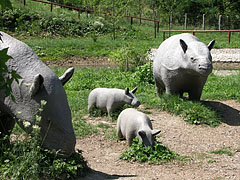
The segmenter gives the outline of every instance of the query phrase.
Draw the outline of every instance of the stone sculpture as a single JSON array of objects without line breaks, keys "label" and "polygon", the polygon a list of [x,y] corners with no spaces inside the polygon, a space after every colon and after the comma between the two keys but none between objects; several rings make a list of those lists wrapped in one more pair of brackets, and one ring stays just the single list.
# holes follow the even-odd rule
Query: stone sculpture
[{"label": "stone sculpture", "polygon": [[140,104],[139,100],[137,98],[134,94],[136,92],[137,88],[135,88],[131,91],[130,92],[128,87],[124,90],[115,88],[97,88],[93,90],[92,90],[89,95],[88,98],[88,110],[90,114],[94,107],[97,108],[101,109],[103,111],[107,112],[109,117],[111,118],[111,113],[120,108],[126,104],[128,104],[134,107],[138,107]]},{"label": "stone sculpture", "polygon": [[153,130],[152,128],[152,124],[148,116],[144,113],[140,112],[133,108],[128,108],[124,110],[123,110],[118,117],[117,122],[117,135],[119,139],[125,139],[128,141],[128,145],[131,146],[132,142],[135,137],[138,137],[140,141],[142,141],[145,146],[149,146],[153,147],[154,143],[154,136],[155,136],[160,133],[160,130]]},{"label": "stone sculpture", "polygon": [[[8,48],[8,54],[13,59],[9,59],[6,64],[10,71],[15,70],[21,77],[18,84],[15,80],[11,86],[13,95],[15,99],[15,102],[9,97],[5,97],[4,91],[0,91],[0,125],[1,123],[0,129],[1,133],[5,134],[13,129],[15,121],[26,131],[30,133],[35,121],[35,115],[39,113],[40,104],[43,99],[47,102],[41,114],[40,128],[40,134],[43,138],[43,147],[53,150],[54,149],[64,156],[69,156],[74,151],[76,140],[72,122],[71,112],[68,103],[66,94],[63,86],[72,76],[74,69],[72,68],[68,69],[60,78],[49,68],[41,61],[31,48],[24,43],[14,38],[3,32],[0,32],[2,35],[2,42],[0,42],[0,49]],[[24,126],[24,122],[28,122],[30,126],[28,127]]]},{"label": "stone sculpture", "polygon": [[167,94],[176,94],[182,97],[184,92],[187,92],[190,100],[200,100],[201,94],[206,81],[208,76],[212,71],[212,58],[210,52],[214,45],[215,41],[216,40],[212,40],[207,46],[203,43],[196,37],[192,35],[187,33],[182,33],[184,34],[175,35],[165,40],[160,46],[154,59],[153,66],[153,73],[156,86],[157,94],[160,96],[165,90]]}]

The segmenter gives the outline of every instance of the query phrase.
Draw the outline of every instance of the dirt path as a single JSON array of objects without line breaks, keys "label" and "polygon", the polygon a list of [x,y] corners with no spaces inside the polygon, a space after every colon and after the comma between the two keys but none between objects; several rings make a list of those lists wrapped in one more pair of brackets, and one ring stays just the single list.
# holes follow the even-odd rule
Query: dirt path
[{"label": "dirt path", "polygon": [[[176,161],[165,164],[157,165],[152,165],[136,163],[128,163],[117,158],[127,149],[127,145],[125,141],[110,140],[101,135],[94,135],[84,139],[78,139],[76,148],[83,150],[83,155],[88,162],[91,169],[90,173],[85,177],[79,179],[88,180],[121,179],[132,180],[142,180],[140,179],[154,180],[158,179],[165,180],[188,180],[197,179],[208,180],[206,179],[215,180],[229,179],[240,180],[240,104],[234,101],[233,100],[219,102],[213,101],[207,102],[221,113],[223,122],[219,127],[214,128],[191,125],[186,123],[180,117],[176,117],[164,112],[154,110],[150,110],[152,113],[148,115],[152,121],[154,129],[162,129],[160,140],[164,145],[169,147],[172,151],[176,152],[183,156],[189,156],[188,160],[184,161]],[[232,157],[225,154],[213,154],[209,152],[225,148],[229,148],[233,155]],[[115,123],[109,123],[106,118],[98,119],[100,118],[92,118],[88,121],[92,123],[105,122],[115,127]]]}]

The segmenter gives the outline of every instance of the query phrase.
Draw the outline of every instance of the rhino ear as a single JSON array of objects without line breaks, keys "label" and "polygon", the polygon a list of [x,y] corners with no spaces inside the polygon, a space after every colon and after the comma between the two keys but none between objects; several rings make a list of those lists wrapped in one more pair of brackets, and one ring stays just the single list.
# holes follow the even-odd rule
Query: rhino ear
[{"label": "rhino ear", "polygon": [[215,43],[215,40],[213,40],[208,44],[208,48],[210,52],[213,47]]},{"label": "rhino ear", "polygon": [[64,87],[65,83],[69,81],[69,80],[72,76],[74,72],[74,68],[72,67],[68,69],[67,69],[64,74],[60,77],[59,76],[59,80],[63,83],[62,84]]},{"label": "rhino ear", "polygon": [[135,88],[131,91],[133,94],[137,91],[137,87]]},{"label": "rhino ear", "polygon": [[185,52],[186,52],[188,47],[184,40],[180,39],[180,44],[185,54]]},{"label": "rhino ear", "polygon": [[37,93],[41,87],[42,83],[43,85],[44,80],[43,76],[41,74],[37,74],[34,78],[34,79],[29,91],[30,96],[32,97],[37,94]]},{"label": "rhino ear", "polygon": [[142,139],[146,136],[146,132],[144,130],[140,130],[139,132],[138,130],[138,133]]},{"label": "rhino ear", "polygon": [[155,136],[161,132],[161,130],[152,130],[152,135]]},{"label": "rhino ear", "polygon": [[125,92],[126,95],[129,94],[129,88],[127,88],[126,87]]}]

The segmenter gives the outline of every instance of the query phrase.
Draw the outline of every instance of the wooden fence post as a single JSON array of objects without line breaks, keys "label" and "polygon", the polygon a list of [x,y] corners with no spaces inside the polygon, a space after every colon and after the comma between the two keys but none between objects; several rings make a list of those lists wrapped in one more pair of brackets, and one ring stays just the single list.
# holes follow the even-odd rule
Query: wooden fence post
[{"label": "wooden fence post", "polygon": [[230,44],[230,41],[231,33],[232,32],[228,31],[228,44]]},{"label": "wooden fence post", "polygon": [[53,10],[53,4],[51,3],[50,11],[52,12]]},{"label": "wooden fence post", "polygon": [[80,19],[80,15],[81,11],[79,7],[78,14],[78,19]]},{"label": "wooden fence post", "polygon": [[205,29],[205,14],[203,14],[203,24],[202,27],[204,31]]},{"label": "wooden fence post", "polygon": [[187,13],[185,13],[185,21],[184,28],[186,31],[187,27]]},{"label": "wooden fence post", "polygon": [[219,30],[221,30],[221,23],[222,15],[219,15],[219,23],[218,21],[219,26]]}]

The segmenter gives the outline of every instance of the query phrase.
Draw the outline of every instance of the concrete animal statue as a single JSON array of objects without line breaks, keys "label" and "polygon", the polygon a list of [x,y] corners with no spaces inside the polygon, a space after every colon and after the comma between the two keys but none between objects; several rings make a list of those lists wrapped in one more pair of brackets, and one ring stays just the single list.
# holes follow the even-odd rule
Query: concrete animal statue
[{"label": "concrete animal statue", "polygon": [[[76,140],[72,122],[71,112],[68,103],[66,94],[63,85],[70,79],[73,74],[74,68],[69,68],[60,78],[48,67],[41,61],[31,48],[24,43],[1,31],[2,36],[2,41],[0,41],[0,49],[8,48],[7,54],[13,58],[8,60],[6,64],[9,70],[15,70],[21,77],[18,84],[15,80],[11,85],[12,91],[15,101],[14,101],[9,97],[5,97],[4,91],[0,91],[0,129],[1,133],[5,134],[13,129],[15,121],[26,131],[30,133],[35,121],[35,115],[39,113],[40,104],[43,99],[47,102],[41,114],[40,128],[40,134],[43,138],[43,147],[47,148],[51,150],[56,149],[61,155],[68,156],[74,151]],[[29,127],[24,127],[24,122],[28,122]]]},{"label": "concrete animal statue", "polygon": [[215,41],[216,40],[212,40],[207,46],[203,43],[195,36],[187,33],[182,33],[184,34],[175,35],[165,40],[160,46],[154,59],[153,66],[153,73],[156,86],[157,94],[160,96],[165,90],[167,94],[176,94],[182,96],[184,92],[187,92],[190,100],[200,100],[201,94],[206,81],[208,76],[212,71],[212,57],[210,52],[214,45]]},{"label": "concrete animal statue", "polygon": [[131,91],[130,92],[128,87],[124,90],[115,88],[96,88],[91,91],[88,97],[88,108],[89,114],[93,109],[95,107],[100,109],[103,111],[107,112],[109,117],[111,118],[111,116],[112,112],[113,112],[126,104],[128,104],[134,107],[138,107],[140,104],[139,100],[137,98],[134,94],[136,92],[137,88],[135,88]]},{"label": "concrete animal statue", "polygon": [[132,142],[135,137],[138,137],[140,141],[142,141],[145,146],[149,146],[153,147],[154,143],[154,136],[155,136],[160,133],[160,130],[153,130],[151,121],[147,115],[141,112],[140,112],[133,108],[128,108],[124,110],[123,110],[118,117],[117,122],[117,135],[119,139],[125,139],[128,141],[128,145],[131,146]]}]

